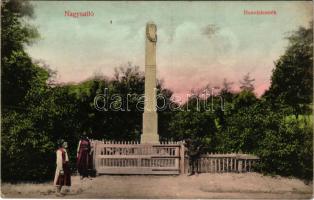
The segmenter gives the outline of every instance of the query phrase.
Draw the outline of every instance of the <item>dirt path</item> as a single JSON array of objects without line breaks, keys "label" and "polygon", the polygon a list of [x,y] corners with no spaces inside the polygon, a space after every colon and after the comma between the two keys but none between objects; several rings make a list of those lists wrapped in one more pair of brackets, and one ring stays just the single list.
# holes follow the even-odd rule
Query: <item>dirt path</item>
[{"label": "dirt path", "polygon": [[297,179],[293,179],[278,177],[273,178],[255,173],[238,174],[230,173],[224,174],[202,174],[195,176],[188,176],[184,175],[176,176],[108,176],[104,175],[91,179],[93,180],[85,179],[82,181],[76,176],[71,178],[73,183],[70,191],[65,196],[61,197],[56,196],[52,183],[38,184],[23,183],[19,184],[3,184],[1,189],[2,197],[17,198],[110,198],[242,198],[269,198],[292,199],[310,199],[312,196],[312,184],[306,185],[301,181]]}]

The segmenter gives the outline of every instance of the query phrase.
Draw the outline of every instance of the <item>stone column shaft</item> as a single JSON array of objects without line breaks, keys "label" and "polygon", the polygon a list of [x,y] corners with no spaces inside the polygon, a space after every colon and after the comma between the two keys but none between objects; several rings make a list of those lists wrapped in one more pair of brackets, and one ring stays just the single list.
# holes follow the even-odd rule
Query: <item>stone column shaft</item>
[{"label": "stone column shaft", "polygon": [[143,118],[143,132],[141,138],[141,143],[159,143],[158,128],[158,118],[156,110],[156,52],[156,47],[157,37],[156,33],[157,29],[155,24],[149,22],[146,27],[145,55],[145,98]]}]

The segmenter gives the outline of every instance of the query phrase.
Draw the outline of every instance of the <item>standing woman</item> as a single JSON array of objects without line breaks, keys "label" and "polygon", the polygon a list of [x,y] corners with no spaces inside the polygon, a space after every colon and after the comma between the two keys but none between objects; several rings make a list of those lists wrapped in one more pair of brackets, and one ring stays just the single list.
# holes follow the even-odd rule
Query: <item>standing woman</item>
[{"label": "standing woman", "polygon": [[88,177],[88,171],[90,164],[89,165],[90,159],[90,155],[91,147],[89,139],[88,140],[86,132],[84,132],[79,142],[77,152],[77,168],[79,173],[81,177],[81,179],[85,179],[83,178]]},{"label": "standing woman", "polygon": [[54,181],[54,185],[58,188],[57,189],[58,194],[61,194],[61,190],[63,186],[67,186],[70,187],[71,185],[71,176],[69,166],[69,159],[66,148],[68,147],[67,142],[61,141],[63,142],[60,142],[58,150],[56,152],[56,165],[57,163]]}]

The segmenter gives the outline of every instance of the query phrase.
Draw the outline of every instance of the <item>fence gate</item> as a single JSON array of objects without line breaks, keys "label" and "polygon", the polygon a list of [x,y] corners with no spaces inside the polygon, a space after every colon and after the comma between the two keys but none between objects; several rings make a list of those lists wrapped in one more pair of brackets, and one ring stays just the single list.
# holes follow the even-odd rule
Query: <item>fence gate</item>
[{"label": "fence gate", "polygon": [[180,172],[184,172],[184,147],[182,143],[176,143],[152,144],[140,144],[133,142],[106,142],[96,140],[91,142],[94,150],[94,163],[95,169],[98,174],[180,174]]}]

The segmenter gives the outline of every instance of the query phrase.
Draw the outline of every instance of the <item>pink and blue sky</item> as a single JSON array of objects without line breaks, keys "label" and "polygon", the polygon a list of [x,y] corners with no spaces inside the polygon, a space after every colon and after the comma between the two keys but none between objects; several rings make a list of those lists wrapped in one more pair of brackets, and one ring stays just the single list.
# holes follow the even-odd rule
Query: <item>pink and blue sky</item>
[{"label": "pink and blue sky", "polygon": [[[183,96],[193,88],[200,88],[208,84],[212,86],[221,86],[224,78],[233,83],[236,91],[239,86],[239,80],[248,72],[255,80],[256,93],[260,95],[269,87],[271,74],[274,67],[274,63],[283,53],[288,43],[285,37],[290,32],[295,30],[300,26],[308,26],[312,16],[312,2],[307,1],[247,2],[136,2],[69,1],[33,1],[35,18],[29,21],[38,28],[41,38],[27,49],[32,58],[42,60],[58,73],[57,82],[78,82],[88,79],[96,74],[100,75],[113,76],[114,68],[131,62],[144,71],[144,56],[145,26],[148,21],[154,21],[157,25],[158,30],[157,55],[157,77],[163,80],[166,87],[174,91],[175,95]],[[92,11],[95,16],[74,18],[64,16],[65,11],[78,12]],[[244,15],[244,10],[275,10],[277,15]]]}]

